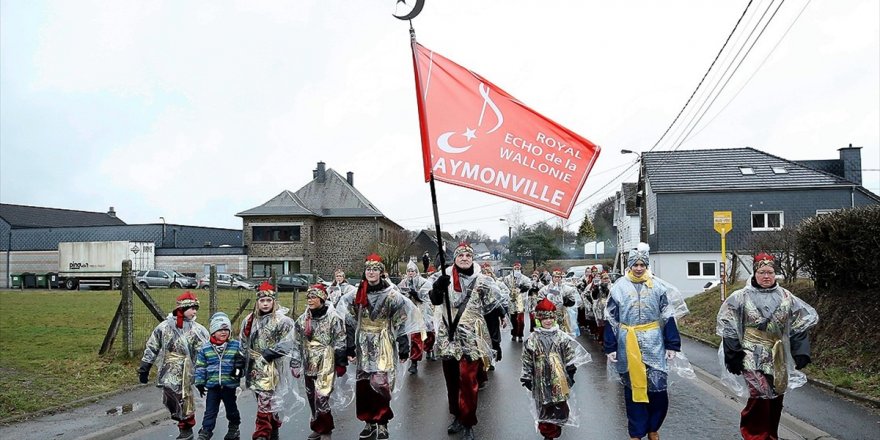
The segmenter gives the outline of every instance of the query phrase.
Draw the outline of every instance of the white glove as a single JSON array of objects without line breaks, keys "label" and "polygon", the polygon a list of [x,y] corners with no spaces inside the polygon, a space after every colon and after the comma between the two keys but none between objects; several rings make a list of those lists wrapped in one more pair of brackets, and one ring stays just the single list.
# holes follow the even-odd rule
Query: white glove
[{"label": "white glove", "polygon": [[668,350],[667,348],[666,353],[666,359],[669,361],[673,360],[675,357],[677,352],[673,350]]},{"label": "white glove", "polygon": [[615,363],[617,362],[617,354],[616,352],[612,352],[612,353],[607,354],[607,357],[610,362]]}]

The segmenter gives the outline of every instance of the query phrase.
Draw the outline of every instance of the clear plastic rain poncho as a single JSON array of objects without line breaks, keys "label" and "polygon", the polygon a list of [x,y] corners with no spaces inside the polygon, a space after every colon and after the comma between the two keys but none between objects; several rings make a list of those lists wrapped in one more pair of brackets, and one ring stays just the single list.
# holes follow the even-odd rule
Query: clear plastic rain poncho
[{"label": "clear plastic rain poncho", "polygon": [[796,369],[792,356],[791,336],[800,335],[805,337],[805,332],[818,323],[819,317],[814,308],[777,284],[768,289],[757,288],[749,284],[744,288],[733,293],[723,303],[718,313],[716,333],[723,338],[730,338],[737,342],[745,353],[742,375],[737,376],[726,370],[724,358],[724,342],[718,347],[722,383],[740,397],[773,398],[807,383],[806,375]]},{"label": "clear plastic rain poncho", "polygon": [[554,283],[552,282],[541,288],[530,303],[530,313],[534,313],[534,309],[538,302],[545,298],[549,299],[556,306],[557,322],[562,330],[571,334],[577,326],[576,311],[576,307],[572,306],[575,310],[575,318],[572,322],[568,312],[569,307],[564,305],[565,301],[575,302],[579,294],[575,286],[566,282]]},{"label": "clear plastic rain poncho", "polygon": [[[315,415],[333,410],[341,411],[354,400],[355,379],[353,369],[346,369],[345,375],[339,376],[335,372],[338,358],[346,356],[346,335],[344,318],[329,300],[325,302],[327,309],[323,316],[309,318],[307,310],[296,321],[293,341],[290,356],[290,368],[302,376],[298,379],[294,378],[293,392],[296,400],[302,400],[310,403]],[[305,376],[314,377],[314,394],[310,396],[305,387]]]},{"label": "clear plastic rain poncho", "polygon": [[[449,324],[445,304],[435,305],[435,322],[437,330],[435,349],[441,358],[460,360],[463,356],[472,361],[482,360],[484,370],[495,364],[495,353],[491,344],[491,338],[483,314],[488,305],[500,302],[501,292],[493,278],[475,272],[471,275],[459,274],[460,291],[455,290],[454,282],[448,287],[448,297],[444,296],[443,301],[449,300],[453,322],[460,308],[461,313],[451,341],[449,337]],[[429,292],[434,283],[439,276],[439,272],[431,276],[423,290]],[[452,278],[452,266],[446,268],[446,273]]]},{"label": "clear plastic rain poncho", "polygon": [[427,279],[419,275],[412,277],[404,277],[398,285],[399,290],[413,302],[421,312],[426,332],[434,332],[435,328],[433,320],[434,309],[427,292],[422,289],[427,282]]},{"label": "clear plastic rain poncho", "polygon": [[381,291],[367,293],[368,307],[354,303],[358,292],[352,292],[341,297],[337,310],[345,319],[346,329],[350,339],[354,342],[356,380],[368,380],[374,391],[389,398],[399,393],[405,381],[401,380],[406,369],[398,367],[401,347],[407,351],[403,355],[404,360],[409,357],[409,344],[413,333],[423,333],[425,326],[421,313],[414,303],[401,293],[397,286],[382,280],[385,286]]},{"label": "clear plastic rain poncho", "polygon": [[[261,316],[257,309],[244,319],[239,337],[246,360],[245,377],[247,388],[254,391],[258,412],[277,413],[282,422],[288,421],[290,417],[304,407],[305,402],[293,393],[293,381],[288,366],[294,335],[294,321],[287,316],[288,308],[278,307],[276,299],[275,309]],[[269,362],[263,357],[263,352],[281,356]]]},{"label": "clear plastic rain poncho", "polygon": [[173,314],[169,314],[164,321],[158,324],[147,341],[143,356],[141,361],[152,365],[159,359],[157,382],[156,386],[164,388],[166,405],[175,420],[182,420],[194,414],[195,410],[193,388],[196,356],[200,347],[209,340],[209,334],[206,328],[193,320],[183,320],[182,328],[176,328],[177,319]]},{"label": "clear plastic rain poncho", "polygon": [[549,423],[558,425],[579,426],[578,405],[572,387],[573,383],[567,371],[572,367],[577,368],[591,360],[590,354],[569,334],[560,330],[557,324],[549,329],[538,327],[523,343],[521,381],[531,381],[532,391],[527,391],[532,404],[529,409],[536,422],[536,429],[538,423]]},{"label": "clear plastic rain poncho", "polygon": [[[629,370],[627,356],[627,327],[658,324],[653,328],[637,332],[636,337],[643,361],[647,367],[648,390],[654,392],[666,390],[669,383],[675,383],[675,376],[690,380],[696,377],[692,367],[683,352],[677,352],[671,360],[667,359],[663,333],[663,329],[669,319],[679,319],[689,313],[687,306],[680,291],[672,285],[655,276],[650,275],[652,288],[643,282],[640,290],[625,276],[617,280],[613,285],[605,306],[604,317],[607,326],[611,328],[617,341],[618,353],[616,363],[607,358],[608,378],[629,387]],[[676,372],[676,376],[667,375],[669,371]]]}]

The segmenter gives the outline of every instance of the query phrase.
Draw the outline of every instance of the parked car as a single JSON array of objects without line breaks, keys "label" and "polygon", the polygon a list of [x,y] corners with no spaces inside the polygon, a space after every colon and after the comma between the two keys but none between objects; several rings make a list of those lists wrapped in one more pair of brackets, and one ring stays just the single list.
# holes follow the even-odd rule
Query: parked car
[{"label": "parked car", "polygon": [[145,288],[197,288],[198,282],[195,278],[187,277],[174,270],[168,270],[156,269],[158,270],[139,271],[136,276],[136,280],[139,285]]},{"label": "parked car", "polygon": [[284,275],[277,279],[276,288],[278,292],[289,291],[306,291],[310,284],[305,278],[292,274]]},{"label": "parked car", "polygon": [[569,267],[566,274],[564,278],[568,280],[572,280],[576,281],[579,280],[594,267],[598,270],[599,273],[603,272],[604,268],[602,264],[594,264],[596,265],[575,266]]},{"label": "parked car", "polygon": [[321,283],[327,286],[333,283],[326,281],[319,276],[313,274],[301,273],[292,273],[288,275],[290,275],[302,278],[306,280],[310,284],[308,285],[313,285],[317,283]]},{"label": "parked car", "polygon": [[[254,284],[244,280],[242,276],[241,279],[234,274],[222,273],[216,273],[216,282],[217,288],[248,290],[254,290],[255,286]],[[210,276],[205,274],[199,281],[199,288],[206,289],[210,289]]]}]

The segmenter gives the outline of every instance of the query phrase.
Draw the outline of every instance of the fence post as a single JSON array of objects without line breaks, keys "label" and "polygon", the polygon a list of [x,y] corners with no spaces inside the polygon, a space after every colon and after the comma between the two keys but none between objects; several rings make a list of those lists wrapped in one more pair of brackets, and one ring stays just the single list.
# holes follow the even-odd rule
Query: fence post
[{"label": "fence post", "polygon": [[212,264],[211,263],[209,271],[210,272],[209,279],[209,299],[209,306],[210,316],[212,316],[218,311],[217,296],[217,285],[216,281],[217,275],[216,265]]},{"label": "fence post", "polygon": [[121,284],[122,306],[123,317],[122,322],[125,345],[125,349],[128,357],[134,357],[133,349],[134,345],[133,336],[134,332],[133,319],[133,298],[131,274],[132,263],[131,260],[124,260],[122,264],[122,280],[124,280]]}]

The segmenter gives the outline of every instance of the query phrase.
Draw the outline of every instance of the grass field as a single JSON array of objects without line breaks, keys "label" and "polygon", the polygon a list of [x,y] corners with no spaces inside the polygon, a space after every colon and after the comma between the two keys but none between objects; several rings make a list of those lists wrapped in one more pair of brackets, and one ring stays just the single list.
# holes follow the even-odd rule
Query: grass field
[{"label": "grass field", "polygon": [[[118,291],[100,291],[18,290],[12,291],[0,291],[0,420],[65,404],[86,397],[117,390],[137,383],[136,369],[141,355],[138,351],[132,359],[119,355],[122,344],[121,332],[114,345],[114,354],[99,356],[98,351],[121,298]],[[253,297],[253,292],[224,291],[218,291],[219,309],[232,317],[244,297]],[[136,334],[136,345],[142,347],[145,339],[157,322],[152,316],[147,316],[142,305],[136,304]],[[149,291],[165,313],[170,312],[174,304],[174,299],[182,290],[154,289]],[[201,306],[198,322],[207,326],[209,319],[207,292],[199,291]],[[289,308],[293,301],[292,293],[282,293],[278,301]],[[304,310],[304,295],[299,294],[297,312]]]}]

